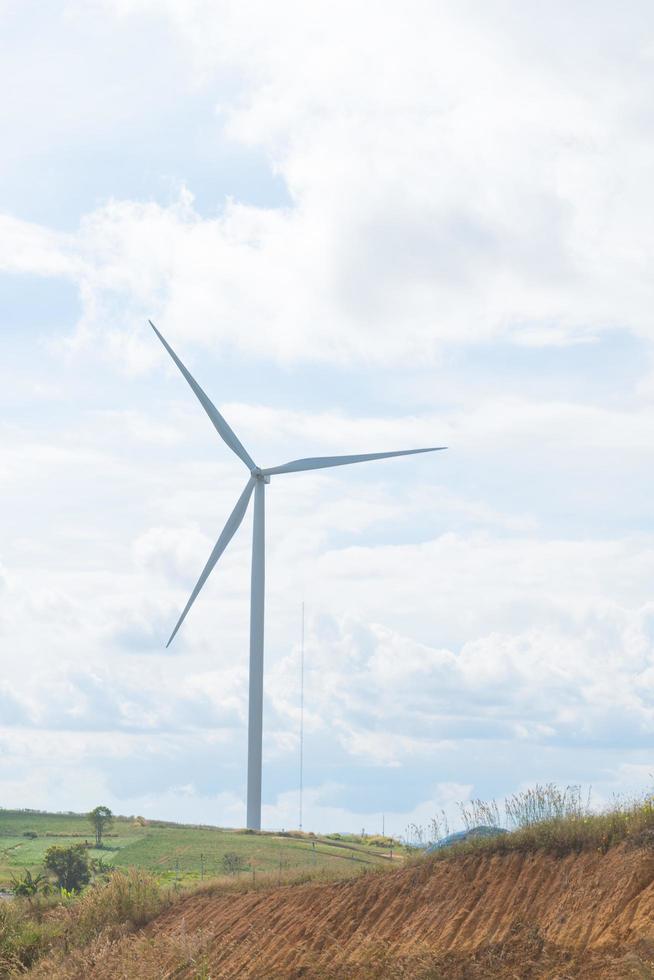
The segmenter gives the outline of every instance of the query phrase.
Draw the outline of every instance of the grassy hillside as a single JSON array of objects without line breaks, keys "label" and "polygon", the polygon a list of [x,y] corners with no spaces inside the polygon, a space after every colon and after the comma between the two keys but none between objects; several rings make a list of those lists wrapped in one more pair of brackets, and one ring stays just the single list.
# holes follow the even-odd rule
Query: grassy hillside
[{"label": "grassy hillside", "polygon": [[[89,846],[89,858],[98,857],[120,868],[131,866],[150,870],[163,880],[178,880],[186,884],[223,873],[223,855],[228,852],[237,853],[253,873],[332,869],[345,875],[366,866],[391,863],[391,850],[377,842],[351,837],[328,838],[305,835],[254,833],[203,826],[194,826],[122,817],[116,817],[101,850]],[[25,868],[33,872],[41,867],[46,850],[53,844],[94,843],[94,832],[87,818],[79,814],[53,814],[21,810],[0,810],[0,889]],[[393,860],[400,858],[395,850]]]},{"label": "grassy hillside", "polygon": [[[300,975],[317,980],[408,980],[512,980],[516,977],[654,980],[654,800],[653,795],[594,814],[575,786],[560,790],[552,785],[531,788],[504,801],[506,815],[516,826],[512,833],[455,844],[431,855],[391,856],[387,840],[354,837],[265,834],[118,818],[101,857],[120,866],[114,873],[100,875],[78,896],[55,892],[0,902],[0,980],[27,975],[46,980],[111,980],[118,976],[135,980],[232,976],[262,980]],[[83,815],[0,811],[5,872],[30,864],[36,870],[48,845],[92,839]],[[465,825],[498,823],[498,805],[474,800],[461,809]],[[239,877],[219,875],[225,851],[236,851],[251,868]],[[199,882],[200,854],[205,862],[205,882]]]}]

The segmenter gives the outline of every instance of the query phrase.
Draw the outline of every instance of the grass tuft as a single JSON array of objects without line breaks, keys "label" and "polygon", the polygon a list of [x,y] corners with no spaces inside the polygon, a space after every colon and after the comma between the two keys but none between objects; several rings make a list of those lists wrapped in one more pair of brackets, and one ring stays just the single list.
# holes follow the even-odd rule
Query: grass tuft
[{"label": "grass tuft", "polygon": [[[525,852],[546,851],[558,856],[592,850],[604,853],[616,844],[625,843],[641,847],[654,845],[654,796],[648,795],[635,801],[615,803],[601,812],[592,812],[589,801],[582,798],[579,787],[567,787],[564,791],[548,783],[509,797],[505,802],[506,821],[514,828],[511,832],[488,837],[473,837],[433,852],[429,857],[437,860],[463,854],[479,852],[501,854],[517,851]],[[487,804],[477,800],[461,808],[467,829],[473,826],[497,826],[499,810],[495,803]]]}]

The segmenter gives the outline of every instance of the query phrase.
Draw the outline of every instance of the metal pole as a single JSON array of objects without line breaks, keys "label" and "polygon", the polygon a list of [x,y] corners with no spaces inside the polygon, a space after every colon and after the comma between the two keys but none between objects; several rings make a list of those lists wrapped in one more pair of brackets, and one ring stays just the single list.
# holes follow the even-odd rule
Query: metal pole
[{"label": "metal pole", "polygon": [[305,626],[305,605],[302,601],[301,638],[301,662],[300,695],[300,758],[299,791],[299,829],[302,830],[303,822],[303,730],[304,708],[304,648]]},{"label": "metal pole", "polygon": [[251,587],[250,637],[249,700],[247,803],[247,829],[261,830],[262,741],[263,687],[265,556],[265,512],[264,501],[265,485],[263,477],[258,477],[255,483]]}]

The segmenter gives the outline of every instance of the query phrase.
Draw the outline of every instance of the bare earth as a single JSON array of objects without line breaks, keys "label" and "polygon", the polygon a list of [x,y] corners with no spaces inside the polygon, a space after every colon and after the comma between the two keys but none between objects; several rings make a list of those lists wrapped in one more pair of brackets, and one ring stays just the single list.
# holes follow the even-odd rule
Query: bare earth
[{"label": "bare earth", "polygon": [[[290,886],[229,896],[195,895],[175,904],[141,933],[122,941],[122,952],[108,950],[86,966],[86,977],[122,976],[129,943],[135,958],[149,951],[159,950],[158,976],[225,978],[371,978],[375,977],[474,978],[638,978],[654,977],[654,850],[619,846],[606,853],[586,853],[559,858],[546,854],[470,855],[461,858],[425,862],[383,874],[373,873],[339,883]],[[165,953],[182,947],[196,951],[192,964],[179,970],[179,956]],[[143,975],[150,975],[144,960]]]}]

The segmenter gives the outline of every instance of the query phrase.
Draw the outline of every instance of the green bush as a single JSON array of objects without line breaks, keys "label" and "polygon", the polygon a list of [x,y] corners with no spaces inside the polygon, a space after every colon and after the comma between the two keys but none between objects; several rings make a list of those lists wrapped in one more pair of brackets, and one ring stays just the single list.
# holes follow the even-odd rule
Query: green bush
[{"label": "green bush", "polygon": [[24,877],[18,878],[12,875],[12,885],[11,889],[14,896],[19,897],[33,898],[37,894],[42,891],[47,891],[48,887],[47,877],[40,873],[34,878],[29,870],[25,869]]},{"label": "green bush", "polygon": [[78,844],[67,847],[54,845],[46,851],[44,862],[45,868],[54,875],[58,886],[68,892],[78,891],[90,881],[90,875],[86,845]]}]

